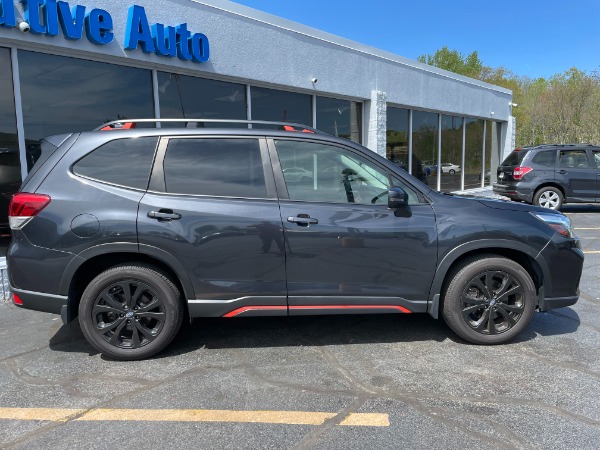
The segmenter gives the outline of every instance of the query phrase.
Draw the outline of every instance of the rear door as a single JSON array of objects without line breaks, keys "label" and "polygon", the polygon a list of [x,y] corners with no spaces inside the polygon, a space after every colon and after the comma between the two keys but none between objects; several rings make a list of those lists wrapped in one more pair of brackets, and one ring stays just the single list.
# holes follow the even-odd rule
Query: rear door
[{"label": "rear door", "polygon": [[[387,170],[352,149],[333,144],[291,139],[277,139],[270,142],[280,201],[286,244],[289,315],[301,314],[353,312],[426,312],[428,294],[437,262],[437,240],[435,216],[431,205],[425,202],[400,179],[390,181]],[[387,205],[389,184],[399,185],[409,192],[410,206],[402,211],[390,210]],[[288,167],[301,167],[314,175],[307,183],[285,175]]]},{"label": "rear door", "polygon": [[600,202],[600,150],[594,150],[592,151],[593,161],[594,162],[596,169],[596,177],[597,175],[596,182],[596,192],[595,196],[596,202]]},{"label": "rear door", "polygon": [[271,167],[264,139],[248,137],[207,137],[162,138],[153,171],[149,190],[140,203],[138,219],[139,248],[144,252],[167,252],[166,258],[171,258],[189,278],[195,292],[194,298],[188,298],[191,316],[229,316],[256,314],[287,315],[283,232]]},{"label": "rear door", "polygon": [[566,193],[566,197],[573,200],[594,202],[596,197],[597,171],[590,161],[590,156],[587,150],[583,149],[573,150],[560,150],[557,163],[555,179],[565,187]]}]

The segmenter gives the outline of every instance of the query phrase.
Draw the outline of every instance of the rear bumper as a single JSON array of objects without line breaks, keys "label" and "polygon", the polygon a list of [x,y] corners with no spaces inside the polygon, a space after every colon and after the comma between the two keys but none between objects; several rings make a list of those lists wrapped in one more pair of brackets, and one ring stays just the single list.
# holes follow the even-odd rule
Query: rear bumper
[{"label": "rear bumper", "polygon": [[520,186],[514,185],[506,185],[497,183],[493,183],[493,192],[499,195],[507,197],[513,200],[517,200],[524,201],[528,203],[532,203],[533,199],[533,190],[530,188],[525,188]]},{"label": "rear bumper", "polygon": [[11,286],[11,291],[18,296],[22,303],[22,305],[14,303],[21,308],[56,314],[61,314],[62,307],[68,304],[68,298],[69,297],[51,294],[29,291],[15,288]]}]

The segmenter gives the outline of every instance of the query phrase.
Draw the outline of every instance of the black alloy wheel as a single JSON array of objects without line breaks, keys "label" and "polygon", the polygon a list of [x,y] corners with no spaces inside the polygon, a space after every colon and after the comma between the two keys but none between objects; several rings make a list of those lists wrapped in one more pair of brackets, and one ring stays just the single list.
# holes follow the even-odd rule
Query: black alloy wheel
[{"label": "black alloy wheel", "polygon": [[528,272],[518,263],[510,259],[494,255],[484,255],[467,259],[457,266],[448,274],[449,283],[444,293],[443,306],[443,316],[450,328],[465,340],[476,344],[500,344],[512,339],[527,327],[533,315],[536,301],[536,288]]},{"label": "black alloy wheel", "polygon": [[517,324],[524,312],[524,288],[515,277],[505,271],[492,271],[488,270],[479,274],[469,281],[463,292],[462,299],[462,314],[467,324],[474,330],[482,334],[491,335],[502,333],[507,331]]},{"label": "black alloy wheel", "polygon": [[145,346],[154,340],[163,328],[166,316],[164,303],[152,288],[146,284],[136,279],[130,278],[118,282],[106,288],[97,298],[92,308],[92,320],[98,334],[110,344],[120,348],[136,349]]},{"label": "black alloy wheel", "polygon": [[147,358],[161,351],[173,340],[181,325],[183,317],[183,306],[178,289],[165,275],[155,268],[135,265],[113,267],[103,272],[93,279],[83,293],[79,308],[79,319],[82,331],[88,342],[101,353],[118,360],[135,360]]}]

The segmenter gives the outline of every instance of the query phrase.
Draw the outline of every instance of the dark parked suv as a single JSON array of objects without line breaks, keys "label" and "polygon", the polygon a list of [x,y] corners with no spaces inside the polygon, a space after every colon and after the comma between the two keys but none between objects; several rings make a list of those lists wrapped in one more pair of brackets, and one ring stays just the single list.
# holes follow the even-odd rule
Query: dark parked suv
[{"label": "dark parked suv", "polygon": [[521,201],[556,210],[560,209],[563,203],[580,202],[586,203],[600,202],[600,146],[570,144],[568,145],[544,145],[515,149],[503,162],[499,167],[497,172],[498,180],[493,187],[494,192],[506,196],[515,201]]},{"label": "dark parked suv", "polygon": [[161,351],[172,341],[185,317],[232,317],[365,313],[427,313],[437,318],[440,313],[453,331],[466,340],[478,344],[499,344],[510,340],[526,328],[536,308],[543,311],[576,303],[584,256],[567,217],[554,211],[516,203],[455,196],[437,193],[390,162],[362,146],[299,125],[239,121],[237,128],[211,127],[212,121],[186,121],[204,127],[118,129],[115,123],[95,131],[47,138],[40,158],[9,205],[13,238],[7,256],[14,303],[24,308],[60,314],[66,323],[79,316],[80,327],[92,346],[115,359],[141,359]]}]

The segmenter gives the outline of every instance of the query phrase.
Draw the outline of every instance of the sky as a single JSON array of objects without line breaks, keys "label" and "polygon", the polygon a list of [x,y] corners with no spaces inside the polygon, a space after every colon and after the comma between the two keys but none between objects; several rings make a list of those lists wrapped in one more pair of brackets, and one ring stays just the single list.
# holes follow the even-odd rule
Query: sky
[{"label": "sky", "polygon": [[589,73],[600,69],[600,0],[506,0],[497,2],[476,0],[235,0],[235,2],[343,37],[412,59],[424,54],[432,54],[445,45],[466,55],[476,50],[484,66],[504,67],[521,76],[548,78],[555,74],[563,73],[572,67]]}]

